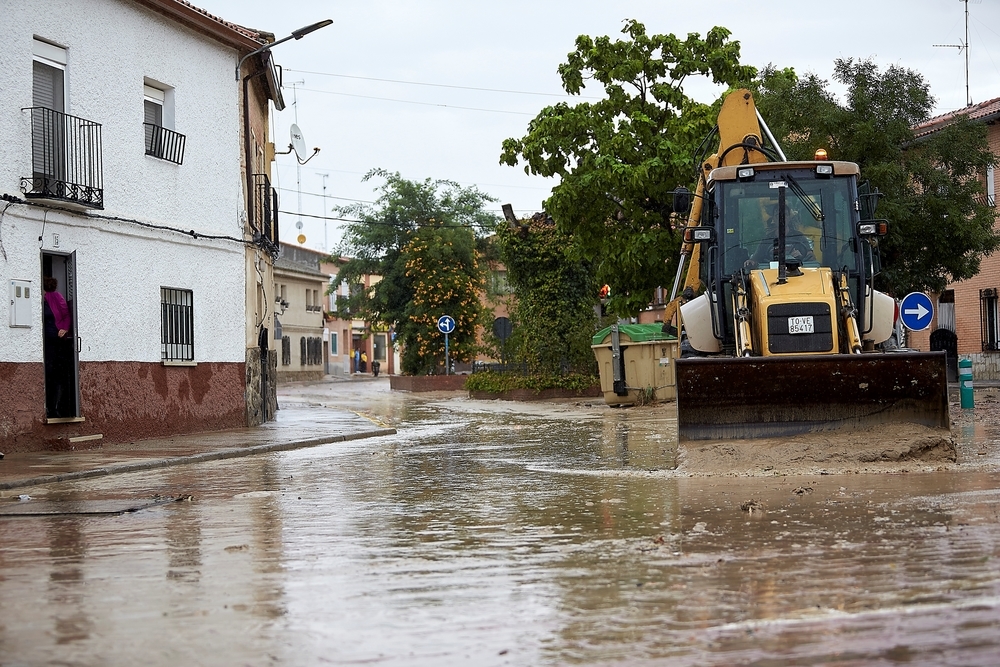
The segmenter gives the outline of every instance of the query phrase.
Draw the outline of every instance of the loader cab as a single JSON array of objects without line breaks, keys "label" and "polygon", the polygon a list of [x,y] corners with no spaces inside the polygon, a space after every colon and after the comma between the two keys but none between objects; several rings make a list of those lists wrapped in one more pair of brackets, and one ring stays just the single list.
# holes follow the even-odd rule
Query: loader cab
[{"label": "loader cab", "polygon": [[793,270],[824,267],[847,274],[853,301],[860,314],[859,326],[864,329],[865,297],[877,265],[873,247],[858,235],[859,210],[858,167],[853,163],[835,161],[767,163],[716,168],[709,176],[709,220],[714,222],[716,242],[708,251],[709,261],[702,263],[702,280],[714,297],[717,314],[715,318],[723,347],[731,346],[733,340],[731,304],[732,278],[743,270],[777,267],[776,244],[780,200],[784,202],[786,261]]}]

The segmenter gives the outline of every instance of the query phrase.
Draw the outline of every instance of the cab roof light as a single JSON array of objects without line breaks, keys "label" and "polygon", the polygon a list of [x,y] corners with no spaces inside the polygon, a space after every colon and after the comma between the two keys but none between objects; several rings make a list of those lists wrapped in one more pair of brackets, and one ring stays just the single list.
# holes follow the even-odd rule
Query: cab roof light
[{"label": "cab roof light", "polygon": [[888,222],[884,220],[876,220],[863,222],[858,224],[858,235],[863,237],[886,236],[888,229]]},{"label": "cab roof light", "polygon": [[827,178],[832,176],[834,172],[833,164],[822,164],[815,166],[815,172],[816,176],[822,178]]},{"label": "cab roof light", "polygon": [[742,182],[749,181],[753,180],[755,176],[755,171],[753,167],[739,167],[737,170],[737,176],[738,180]]},{"label": "cab roof light", "polygon": [[821,161],[828,160],[828,155],[826,150],[822,148],[819,148],[815,150],[814,156],[814,160]]},{"label": "cab roof light", "polygon": [[696,243],[713,242],[715,238],[714,232],[714,228],[698,226],[696,227],[688,227],[684,229],[684,243]]}]

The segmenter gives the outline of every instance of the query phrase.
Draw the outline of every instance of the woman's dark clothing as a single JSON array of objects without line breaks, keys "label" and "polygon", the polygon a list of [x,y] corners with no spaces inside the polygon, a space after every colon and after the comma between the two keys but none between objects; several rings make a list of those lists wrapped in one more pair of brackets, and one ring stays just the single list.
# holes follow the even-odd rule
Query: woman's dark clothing
[{"label": "woman's dark clothing", "polygon": [[71,401],[70,377],[72,372],[70,337],[59,338],[55,315],[47,302],[43,298],[43,309],[44,363],[47,417],[53,418],[74,416]]}]

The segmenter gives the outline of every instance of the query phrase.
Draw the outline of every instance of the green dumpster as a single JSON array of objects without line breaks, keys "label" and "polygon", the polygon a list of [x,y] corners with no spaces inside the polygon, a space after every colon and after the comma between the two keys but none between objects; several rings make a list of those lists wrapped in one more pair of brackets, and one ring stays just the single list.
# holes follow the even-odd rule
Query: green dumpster
[{"label": "green dumpster", "polygon": [[[592,349],[598,362],[601,388],[606,403],[610,405],[624,405],[633,404],[640,400],[640,396],[653,396],[657,400],[672,400],[676,398],[676,384],[673,361],[679,356],[679,345],[677,337],[663,332],[661,323],[649,324],[620,324],[602,329],[592,338]],[[618,353],[613,349],[616,326],[618,338]]]}]

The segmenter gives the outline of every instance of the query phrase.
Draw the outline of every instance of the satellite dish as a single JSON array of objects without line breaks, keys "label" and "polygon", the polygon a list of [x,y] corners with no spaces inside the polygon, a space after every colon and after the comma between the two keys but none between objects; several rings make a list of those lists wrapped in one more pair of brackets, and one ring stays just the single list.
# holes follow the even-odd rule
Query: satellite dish
[{"label": "satellite dish", "polygon": [[307,150],[303,135],[298,125],[293,123],[290,128],[290,134],[291,146],[300,162],[307,160],[312,156],[307,156]]},{"label": "satellite dish", "polygon": [[306,236],[303,234],[299,234],[297,238],[297,242],[300,244],[304,244],[306,240]]}]

